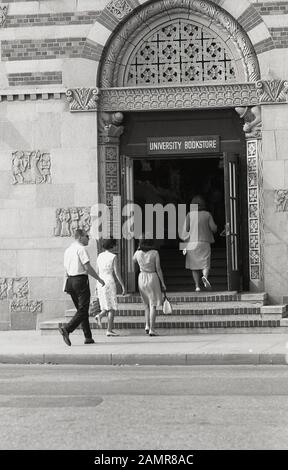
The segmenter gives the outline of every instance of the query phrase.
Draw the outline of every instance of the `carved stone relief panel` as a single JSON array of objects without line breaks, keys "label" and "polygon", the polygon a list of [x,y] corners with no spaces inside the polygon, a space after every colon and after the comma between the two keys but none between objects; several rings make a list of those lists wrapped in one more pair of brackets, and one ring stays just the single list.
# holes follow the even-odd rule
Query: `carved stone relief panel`
[{"label": "carved stone relief panel", "polygon": [[62,208],[56,209],[56,225],[54,229],[54,236],[67,237],[73,236],[76,229],[82,229],[89,233],[91,226],[91,218],[90,213],[91,207],[73,207],[71,208]]},{"label": "carved stone relief panel", "polygon": [[2,6],[0,6],[0,27],[4,25],[5,23],[8,11],[8,6],[6,5]]},{"label": "carved stone relief panel", "polygon": [[275,190],[274,195],[274,199],[276,207],[276,212],[284,212],[288,211],[288,190],[282,189],[280,190]]},{"label": "carved stone relief panel", "polygon": [[29,299],[29,291],[28,278],[24,277],[25,278],[0,278],[0,301],[9,300],[9,310],[12,312],[29,312],[33,313],[42,311],[42,301]]},{"label": "carved stone relief panel", "polygon": [[108,4],[106,8],[113,16],[119,20],[121,20],[128,14],[132,11],[132,7],[128,4],[126,0],[113,0],[108,3]]},{"label": "carved stone relief panel", "polygon": [[51,183],[51,159],[50,154],[46,152],[36,151],[24,151],[18,150],[12,153],[12,184],[38,184]]}]

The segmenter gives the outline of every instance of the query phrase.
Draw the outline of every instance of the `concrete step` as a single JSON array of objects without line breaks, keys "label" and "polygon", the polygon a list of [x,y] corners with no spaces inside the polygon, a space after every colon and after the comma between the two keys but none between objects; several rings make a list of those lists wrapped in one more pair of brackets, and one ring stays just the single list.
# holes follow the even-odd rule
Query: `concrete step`
[{"label": "concrete step", "polygon": [[[156,323],[157,332],[161,335],[186,335],[204,333],[202,334],[223,333],[263,333],[288,332],[288,325],[281,325],[281,319],[261,319],[260,317],[251,319],[233,319],[224,321],[220,319],[191,321],[182,321],[180,324],[173,321],[167,321],[166,315],[164,319],[158,315]],[[145,324],[143,318],[133,322],[124,322],[122,318],[120,322],[115,321],[114,331],[121,335],[127,336],[132,335],[143,335]],[[40,324],[41,335],[54,334],[59,334],[58,327],[66,323],[63,318],[47,321]],[[90,318],[90,323],[93,336],[100,334],[104,335],[107,324],[105,320],[102,323],[102,328],[100,329],[94,319]],[[83,334],[80,327],[72,333]]]},{"label": "concrete step", "polygon": [[[238,294],[237,291],[216,291],[218,292],[208,291],[204,290],[199,292],[185,292],[181,291],[177,292],[167,290],[167,295],[171,303],[186,302],[221,302],[242,301],[252,303],[260,303],[263,305],[267,304],[268,298],[267,293],[247,293],[243,292]],[[135,293],[136,294],[129,294],[125,296],[119,295],[117,297],[119,304],[126,303],[141,303],[141,298],[139,294]]]},{"label": "concrete step", "polygon": [[[170,292],[168,296],[173,308],[172,314],[165,316],[159,308],[157,314],[157,330],[177,334],[190,334],[194,332],[226,332],[227,328],[237,333],[240,328],[241,332],[251,329],[255,332],[255,328],[260,330],[265,328],[265,332],[278,328],[288,328],[288,317],[287,305],[267,305],[267,296],[265,292],[259,293],[228,291],[214,293],[207,291],[198,293]],[[118,295],[118,309],[115,315],[114,322],[115,328],[125,334],[136,334],[144,330],[144,307],[138,294],[133,294],[125,296]],[[75,307],[66,309],[65,316],[43,322],[39,326],[41,334],[58,333],[58,326],[68,321],[75,314]],[[94,317],[90,317],[91,328],[95,331],[99,330]],[[101,331],[107,327],[107,318],[104,316]]]},{"label": "concrete step", "polygon": [[[242,302],[227,302],[219,303],[211,302],[212,303],[205,302],[199,303],[193,302],[179,303],[172,304],[173,310],[172,314],[164,315],[165,317],[170,318],[171,316],[175,317],[175,321],[181,322],[183,317],[187,318],[187,316],[195,318],[195,316],[201,316],[202,318],[208,316],[213,316],[214,319],[217,316],[225,317],[230,316],[234,317],[238,315],[242,318],[244,316],[259,315],[266,318],[279,317],[280,319],[284,317],[287,311],[287,305],[279,305],[263,306],[261,303],[257,304],[253,304]],[[131,318],[142,317],[144,313],[144,308],[142,304],[134,303],[128,304],[119,304],[119,307],[115,314],[115,319],[119,317],[121,321],[126,317]],[[75,313],[75,308],[71,309],[67,309],[65,313],[65,318],[68,319],[72,317]],[[158,308],[158,316],[162,315],[162,310]]]}]

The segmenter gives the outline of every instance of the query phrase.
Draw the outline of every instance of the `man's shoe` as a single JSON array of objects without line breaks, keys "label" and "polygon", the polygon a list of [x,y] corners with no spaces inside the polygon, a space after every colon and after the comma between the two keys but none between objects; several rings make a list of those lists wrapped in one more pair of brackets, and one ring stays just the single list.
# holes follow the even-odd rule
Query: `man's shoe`
[{"label": "man's shoe", "polygon": [[69,338],[69,334],[65,328],[63,327],[59,327],[58,329],[63,338],[64,342],[69,346],[71,346],[71,342]]},{"label": "man's shoe", "polygon": [[94,344],[95,342],[93,338],[86,338],[84,342],[84,344]]}]

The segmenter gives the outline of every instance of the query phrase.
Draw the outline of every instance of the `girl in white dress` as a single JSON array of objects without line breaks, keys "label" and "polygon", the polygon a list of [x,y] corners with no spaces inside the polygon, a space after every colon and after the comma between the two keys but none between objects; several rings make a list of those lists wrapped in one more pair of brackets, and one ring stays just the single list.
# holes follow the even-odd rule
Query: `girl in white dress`
[{"label": "girl in white dress", "polygon": [[166,288],[160,263],[159,253],[153,247],[153,239],[146,239],[143,237],[140,241],[138,249],[133,256],[133,261],[138,263],[140,270],[138,281],[139,292],[145,309],[145,322],[146,320],[145,332],[151,336],[158,336],[158,334],[155,330],[156,314],[156,308],[161,308],[163,301],[163,297],[161,287],[161,285],[164,292]]},{"label": "girl in white dress", "polygon": [[117,292],[114,274],[122,287],[122,295],[125,295],[125,287],[117,263],[117,255],[110,251],[116,246],[116,241],[113,239],[108,239],[101,242],[105,252],[100,253],[97,258],[97,264],[99,276],[104,280],[105,284],[103,287],[98,281],[97,284],[97,289],[101,312],[97,315],[95,317],[99,327],[101,327],[101,321],[102,317],[108,314],[108,325],[106,335],[109,336],[118,336],[118,334],[113,331],[114,315],[118,307],[117,304]]}]

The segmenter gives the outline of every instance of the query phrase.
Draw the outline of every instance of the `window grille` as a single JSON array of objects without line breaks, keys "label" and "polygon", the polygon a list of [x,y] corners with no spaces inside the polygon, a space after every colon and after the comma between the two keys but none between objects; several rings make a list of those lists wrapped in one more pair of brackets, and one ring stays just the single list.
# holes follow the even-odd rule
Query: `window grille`
[{"label": "window grille", "polygon": [[146,37],[134,50],[128,62],[124,80],[124,86],[136,86],[161,85],[178,83],[196,83],[208,81],[227,82],[236,81],[236,67],[226,44],[211,30],[205,27],[183,19],[177,19],[163,25]]}]

